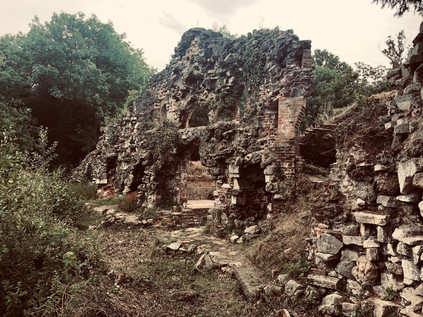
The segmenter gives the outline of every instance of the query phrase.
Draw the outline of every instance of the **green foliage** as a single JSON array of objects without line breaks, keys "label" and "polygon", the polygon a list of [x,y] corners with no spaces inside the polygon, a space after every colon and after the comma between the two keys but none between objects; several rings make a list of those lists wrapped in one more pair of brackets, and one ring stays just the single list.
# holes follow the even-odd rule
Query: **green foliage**
[{"label": "green foliage", "polygon": [[393,36],[388,36],[388,38],[385,43],[387,47],[386,48],[382,50],[382,53],[389,59],[393,69],[394,68],[400,67],[403,62],[403,55],[405,48],[405,42],[404,44],[406,38],[405,36],[404,29],[397,34],[395,41],[392,37]]},{"label": "green foliage", "polygon": [[423,15],[423,3],[419,0],[373,0],[372,2],[377,4],[381,3],[383,9],[386,5],[389,8],[396,10],[395,15],[397,16],[401,16],[406,12],[410,10],[410,6],[414,8],[414,12],[420,15]]},{"label": "green foliage", "polygon": [[[30,31],[26,34],[0,36],[0,121],[15,129],[23,143],[31,143],[22,136],[31,128],[30,113],[41,124],[49,128],[52,139],[59,141],[58,153],[62,163],[77,164],[79,160],[95,146],[103,120],[108,116],[115,116],[123,107],[129,91],[143,89],[154,70],[145,63],[142,51],[132,48],[122,35],[116,33],[111,23],[102,23],[94,16],[87,18],[82,13],[74,14],[61,13],[52,15],[51,21],[41,24],[37,17],[31,22]],[[16,119],[6,119],[11,115],[16,115]],[[24,122],[20,130],[14,127]]]},{"label": "green foliage", "polygon": [[313,86],[309,96],[307,98],[307,106],[301,129],[323,123],[323,118],[332,116],[336,109],[344,108],[355,102],[362,100],[373,94],[388,90],[387,82],[384,77],[387,70],[382,66],[374,67],[361,63],[356,63],[357,71],[345,62],[340,61],[339,57],[325,50],[316,49],[314,53],[313,60],[315,68],[314,73]]},{"label": "green foliage", "polygon": [[100,265],[99,258],[91,238],[81,238],[71,224],[84,210],[82,203],[77,199],[70,183],[65,179],[60,171],[48,172],[46,168],[49,157],[39,158],[41,168],[36,168],[29,164],[28,156],[18,150],[18,147],[8,133],[4,133],[0,143],[0,160],[1,166],[0,191],[0,310],[4,316],[49,316],[63,314],[70,301],[77,302],[86,286],[96,267]]},{"label": "green foliage", "polygon": [[304,253],[295,263],[288,263],[284,265],[282,270],[285,274],[289,274],[292,278],[297,279],[305,278],[308,274],[309,273],[312,266],[312,262],[308,261],[307,257]]},{"label": "green foliage", "polygon": [[383,299],[389,301],[398,301],[400,298],[399,291],[391,286],[387,289],[386,288],[387,293],[384,297]]}]

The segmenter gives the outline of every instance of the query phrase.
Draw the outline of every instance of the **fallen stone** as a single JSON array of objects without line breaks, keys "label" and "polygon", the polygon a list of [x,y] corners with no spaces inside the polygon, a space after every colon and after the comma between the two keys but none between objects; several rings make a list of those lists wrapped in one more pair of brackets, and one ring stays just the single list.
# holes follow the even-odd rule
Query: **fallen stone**
[{"label": "fallen stone", "polygon": [[283,292],[283,288],[277,285],[273,285],[271,284],[264,287],[264,293],[268,296],[272,297],[276,296],[280,296]]},{"label": "fallen stone", "polygon": [[304,285],[303,285],[299,283],[294,280],[290,280],[286,283],[285,287],[285,291],[284,293],[289,296],[298,296],[302,293],[305,288]]},{"label": "fallen stone", "polygon": [[398,96],[394,97],[394,100],[397,107],[402,111],[408,111],[410,110],[412,97],[411,97],[408,95],[400,95],[402,96]]},{"label": "fallen stone", "polygon": [[252,225],[254,226],[247,227],[244,231],[245,234],[249,234],[254,235],[259,233],[260,231],[259,227],[256,225]]},{"label": "fallen stone", "polygon": [[323,314],[325,314],[339,316],[341,312],[341,303],[343,299],[343,298],[340,294],[336,293],[332,294],[330,294],[324,297],[321,304],[318,308],[319,312]]},{"label": "fallen stone", "polygon": [[420,214],[423,218],[423,201],[422,201],[418,204],[419,212],[420,210]]},{"label": "fallen stone", "polygon": [[310,274],[307,277],[307,283],[315,286],[322,287],[334,290],[338,290],[340,286],[341,280],[342,279],[327,276]]},{"label": "fallen stone", "polygon": [[178,251],[182,244],[179,242],[174,242],[166,246],[166,249],[169,250],[174,251]]},{"label": "fallen stone", "polygon": [[200,271],[207,269],[205,270],[210,270],[214,268],[215,266],[215,265],[212,259],[208,253],[203,253],[197,262],[194,266],[195,270]]},{"label": "fallen stone", "polygon": [[410,128],[410,124],[406,123],[405,124],[401,124],[397,125],[394,126],[394,134],[396,135],[400,135],[409,134],[411,132]]},{"label": "fallen stone", "polygon": [[276,280],[278,284],[278,285],[283,286],[287,285],[286,284],[290,279],[290,278],[289,274],[281,274],[277,276]]},{"label": "fallen stone", "polygon": [[240,237],[237,235],[233,235],[230,237],[230,241],[233,243],[236,243],[237,241]]},{"label": "fallen stone", "polygon": [[343,243],[333,236],[329,234],[323,233],[317,238],[316,244],[317,248],[317,252],[322,253],[334,255],[338,254],[338,253],[343,246]]},{"label": "fallen stone", "polygon": [[318,290],[314,287],[310,285],[308,285],[305,290],[304,292],[305,296],[308,300],[316,302],[316,301],[320,302],[322,297],[322,296]]},{"label": "fallen stone", "polygon": [[423,245],[423,235],[419,235],[417,236],[407,237],[402,239],[401,242],[402,242],[408,245],[413,246],[419,245]]},{"label": "fallen stone", "polygon": [[371,224],[375,225],[384,226],[388,223],[389,219],[389,215],[383,214],[379,214],[368,212],[353,212],[354,216],[357,222],[360,223]]}]

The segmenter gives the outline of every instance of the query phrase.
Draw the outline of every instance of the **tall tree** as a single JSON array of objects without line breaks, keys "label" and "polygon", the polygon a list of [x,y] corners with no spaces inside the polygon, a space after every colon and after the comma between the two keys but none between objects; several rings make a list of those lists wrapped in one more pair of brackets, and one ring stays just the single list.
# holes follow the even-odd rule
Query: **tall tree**
[{"label": "tall tree", "polygon": [[[58,152],[62,162],[74,165],[95,146],[104,117],[115,115],[124,104],[129,91],[142,89],[154,70],[146,64],[141,50],[134,49],[125,40],[125,36],[116,33],[111,23],[102,23],[94,16],[87,18],[82,13],[74,14],[61,13],[52,15],[51,21],[41,24],[37,17],[32,21],[28,34],[9,37],[13,40],[13,46],[0,45],[1,66],[15,79],[9,83],[7,78],[0,77],[0,87],[5,88],[0,91],[1,98],[6,98],[10,89],[21,103],[30,108],[38,123],[49,128],[51,139],[59,141]],[[2,37],[0,43],[8,42],[8,38]]]},{"label": "tall tree", "polygon": [[395,15],[397,16],[401,16],[406,12],[410,10],[410,7],[415,9],[413,11],[420,15],[423,15],[423,4],[421,0],[373,0],[372,3],[381,4],[383,9],[386,6],[395,10],[396,10]]}]

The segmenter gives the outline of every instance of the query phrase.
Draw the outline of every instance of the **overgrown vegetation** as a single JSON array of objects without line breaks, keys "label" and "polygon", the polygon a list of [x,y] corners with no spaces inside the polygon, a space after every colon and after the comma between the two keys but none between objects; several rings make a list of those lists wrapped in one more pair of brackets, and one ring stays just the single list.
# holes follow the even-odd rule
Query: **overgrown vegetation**
[{"label": "overgrown vegetation", "polygon": [[36,18],[32,21],[28,34],[6,35],[0,37],[0,126],[13,128],[16,132],[17,142],[23,149],[31,150],[36,136],[34,126],[43,125],[49,128],[51,140],[59,141],[57,149],[59,164],[76,165],[95,145],[100,134],[100,127],[107,117],[114,117],[123,107],[129,91],[141,91],[154,71],[144,60],[142,50],[132,48],[123,35],[117,34],[111,23],[102,23],[95,16],[87,17],[81,13],[73,14],[61,13],[52,15],[51,20],[43,24]]},{"label": "overgrown vegetation", "polygon": [[77,304],[83,297],[84,291],[97,270],[102,267],[93,236],[88,235],[81,237],[73,226],[74,222],[84,211],[84,206],[73,186],[63,175],[61,171],[48,172],[47,168],[51,158],[52,148],[46,148],[46,132],[42,130],[39,144],[40,152],[29,155],[20,151],[14,141],[13,134],[4,132],[0,141],[0,271],[0,310],[4,316],[46,316],[65,315],[70,307]]}]

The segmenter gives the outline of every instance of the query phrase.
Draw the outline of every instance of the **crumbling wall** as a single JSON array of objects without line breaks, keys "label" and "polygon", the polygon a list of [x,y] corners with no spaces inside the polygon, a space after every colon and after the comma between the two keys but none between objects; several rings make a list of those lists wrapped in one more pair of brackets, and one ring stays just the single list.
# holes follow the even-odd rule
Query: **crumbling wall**
[{"label": "crumbling wall", "polygon": [[[307,280],[319,293],[326,296],[319,308],[324,313],[335,316],[356,316],[366,311],[373,316],[423,316],[423,294],[423,181],[423,122],[422,118],[423,96],[423,23],[420,32],[413,42],[414,46],[410,52],[406,62],[401,68],[389,72],[388,80],[397,90],[371,97],[359,116],[346,117],[336,129],[336,161],[331,167],[331,178],[323,194],[317,197],[313,210],[315,221],[313,228],[313,238],[310,245],[310,258],[316,267]],[[343,291],[344,297],[340,297],[333,292]],[[336,301],[331,301],[334,296],[338,296]]]},{"label": "crumbling wall", "polygon": [[217,231],[227,232],[229,227],[241,227],[264,218],[267,213],[281,212],[285,203],[295,192],[295,172],[302,167],[298,151],[297,128],[305,107],[304,97],[311,86],[313,70],[311,66],[310,41],[300,41],[292,31],[268,30],[255,31],[236,39],[225,38],[219,33],[195,27],[183,35],[168,66],[152,78],[140,97],[122,118],[107,129],[93,152],[88,155],[74,173],[74,178],[79,180],[87,176],[98,185],[101,196],[137,191],[139,204],[146,207],[164,204],[175,204],[186,185],[186,165],[193,153],[198,153],[200,160],[217,184],[214,193],[215,207],[210,216]]}]

